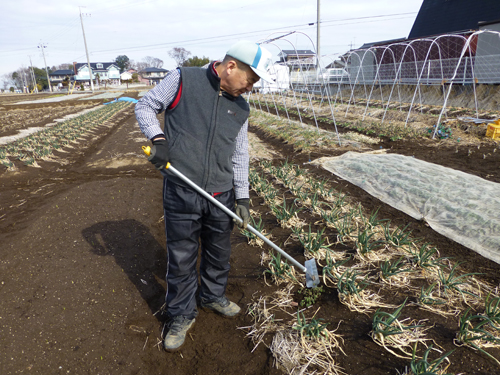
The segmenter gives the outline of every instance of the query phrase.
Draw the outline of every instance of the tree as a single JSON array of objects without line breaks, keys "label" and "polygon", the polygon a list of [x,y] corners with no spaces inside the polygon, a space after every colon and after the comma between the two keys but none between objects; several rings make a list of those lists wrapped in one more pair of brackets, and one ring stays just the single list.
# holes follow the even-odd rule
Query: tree
[{"label": "tree", "polygon": [[184,67],[188,67],[203,66],[209,63],[210,61],[210,59],[209,58],[204,56],[201,58],[200,58],[196,56],[192,56],[194,57],[188,59],[183,62],[182,66]]},{"label": "tree", "polygon": [[183,66],[183,64],[188,58],[191,54],[191,52],[190,52],[185,49],[181,47],[174,47],[173,49],[168,52],[169,56],[173,59],[174,59],[178,67],[179,66]]},{"label": "tree", "polygon": [[2,75],[2,82],[3,90],[8,90],[9,86],[10,86],[12,81],[11,74],[9,73]]},{"label": "tree", "polygon": [[36,83],[40,85],[42,89],[46,89],[49,87],[48,84],[47,77],[46,73],[44,69],[36,68],[38,67],[33,67],[33,70],[35,75]]},{"label": "tree", "polygon": [[140,61],[142,62],[135,62],[134,65],[134,69],[138,70],[136,71],[141,71],[148,67],[148,64],[144,61]]},{"label": "tree", "polygon": [[126,69],[129,67],[129,62],[130,62],[129,58],[125,55],[120,55],[116,57],[115,62],[118,66],[120,70],[120,74],[121,73]]},{"label": "tree", "polygon": [[126,83],[127,87],[128,90],[128,88],[130,83],[132,83],[132,79],[128,79],[126,80],[122,79],[121,81],[122,83]]},{"label": "tree", "polygon": [[61,64],[54,68],[57,68],[52,70],[73,70],[73,65],[71,64]]},{"label": "tree", "polygon": [[146,66],[141,69],[141,70],[146,68],[149,67],[162,68],[164,62],[161,59],[149,56],[146,56],[143,60],[146,65]]}]

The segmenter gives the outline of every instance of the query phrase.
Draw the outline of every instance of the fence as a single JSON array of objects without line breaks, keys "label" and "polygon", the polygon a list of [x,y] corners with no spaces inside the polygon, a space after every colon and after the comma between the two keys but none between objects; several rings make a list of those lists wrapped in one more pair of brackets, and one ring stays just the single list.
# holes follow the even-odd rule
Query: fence
[{"label": "fence", "polygon": [[[323,56],[319,59],[311,58],[306,60],[294,59],[290,62],[281,62],[270,69],[273,74],[287,66],[289,73],[286,78],[279,78],[273,88],[263,83],[255,89],[260,92],[277,93],[282,96],[284,90],[289,97],[306,97],[310,101],[313,112],[312,96],[318,96],[331,107],[331,116],[334,121],[334,107],[340,104],[347,104],[346,115],[355,104],[361,102],[367,106],[363,118],[374,101],[385,110],[380,122],[385,120],[387,111],[396,104],[407,109],[406,126],[412,112],[426,104],[442,107],[436,122],[438,126],[450,106],[468,107],[474,110],[477,118],[481,111],[498,110],[496,102],[499,98],[498,86],[500,82],[500,33],[496,31],[481,30],[462,35],[442,35],[432,39],[420,39],[354,50],[338,56]],[[281,52],[283,43],[287,49],[290,45],[296,50],[294,44],[285,38],[266,43],[268,48],[276,48]],[[328,76],[328,68],[344,69],[347,74],[335,77]],[[314,44],[304,33],[303,35],[314,51]]]}]

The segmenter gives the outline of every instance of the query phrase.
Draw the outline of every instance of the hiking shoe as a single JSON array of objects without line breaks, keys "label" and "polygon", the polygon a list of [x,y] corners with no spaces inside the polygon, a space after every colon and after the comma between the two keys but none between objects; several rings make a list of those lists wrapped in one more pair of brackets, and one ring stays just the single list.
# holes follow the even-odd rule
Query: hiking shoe
[{"label": "hiking shoe", "polygon": [[179,349],[184,343],[186,335],[189,330],[193,325],[195,323],[195,319],[189,319],[183,316],[175,316],[168,324],[168,332],[165,336],[163,342],[165,350],[170,351],[175,351]]},{"label": "hiking shoe", "polygon": [[200,304],[202,308],[209,309],[214,311],[224,316],[229,317],[233,317],[237,315],[241,310],[241,309],[237,304],[230,301],[224,296],[210,302],[205,301],[202,297]]}]

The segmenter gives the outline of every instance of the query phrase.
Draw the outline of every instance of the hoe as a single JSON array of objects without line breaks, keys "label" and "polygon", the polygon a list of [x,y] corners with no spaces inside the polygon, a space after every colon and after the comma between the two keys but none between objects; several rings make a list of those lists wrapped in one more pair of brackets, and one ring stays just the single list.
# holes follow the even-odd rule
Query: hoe
[{"label": "hoe", "polygon": [[[316,263],[314,258],[306,261],[304,265],[301,264],[287,253],[250,225],[248,224],[246,228],[249,231],[253,233],[274,249],[279,252],[306,275],[306,287],[309,288],[316,287],[319,283],[319,278],[317,270]],[[167,174],[167,170],[182,180],[215,205],[238,222],[241,223],[242,221],[236,214],[227,208],[202,189],[176,169],[169,163],[164,167],[166,168],[160,172],[165,175]],[[141,146],[146,155],[150,156],[153,150],[148,146]]]}]

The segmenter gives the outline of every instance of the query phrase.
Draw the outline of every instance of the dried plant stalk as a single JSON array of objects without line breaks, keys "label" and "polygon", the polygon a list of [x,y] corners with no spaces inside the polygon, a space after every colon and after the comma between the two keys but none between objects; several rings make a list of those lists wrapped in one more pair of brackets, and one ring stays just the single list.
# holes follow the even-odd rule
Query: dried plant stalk
[{"label": "dried plant stalk", "polygon": [[342,338],[333,331],[325,330],[325,336],[317,340],[303,338],[299,332],[288,328],[277,331],[273,339],[270,349],[279,368],[283,369],[287,374],[296,375],[310,373],[306,371],[312,367],[314,368],[314,374],[333,374],[338,375],[345,374],[342,370],[336,363],[334,358],[337,354],[337,350],[341,351],[340,342],[343,342]]},{"label": "dried plant stalk", "polygon": [[340,302],[347,306],[351,312],[353,311],[366,314],[372,311],[376,308],[395,308],[395,305],[383,303],[381,300],[381,296],[368,290],[364,289],[354,294],[343,294],[339,293],[339,298]]}]

